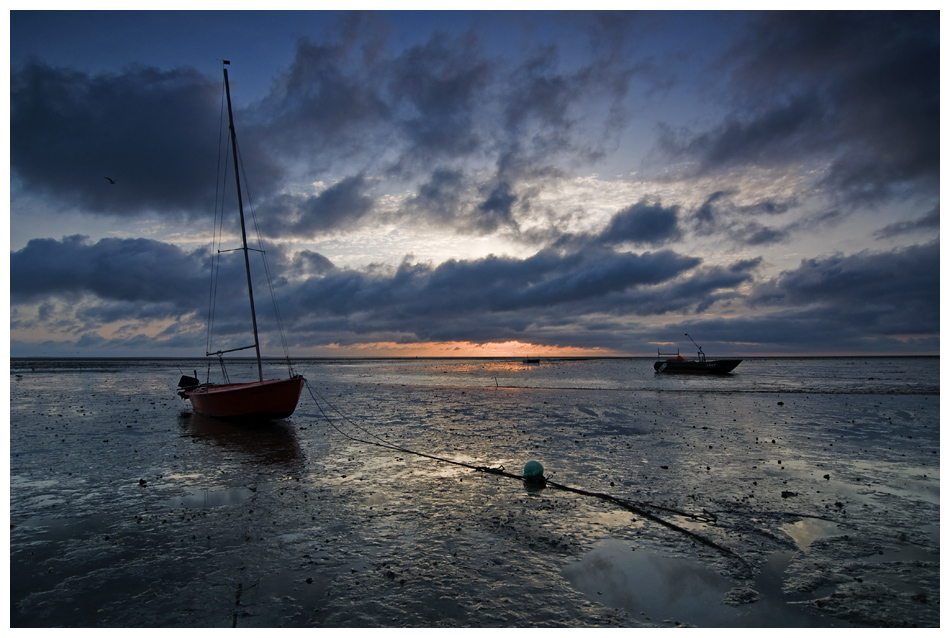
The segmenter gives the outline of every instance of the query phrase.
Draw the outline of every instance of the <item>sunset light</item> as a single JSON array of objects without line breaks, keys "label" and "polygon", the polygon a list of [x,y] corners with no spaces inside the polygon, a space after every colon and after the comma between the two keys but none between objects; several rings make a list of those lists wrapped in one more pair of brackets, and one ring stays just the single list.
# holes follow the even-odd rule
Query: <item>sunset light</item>
[{"label": "sunset light", "polygon": [[549,358],[564,357],[591,357],[622,356],[626,354],[599,348],[590,348],[546,346],[515,341],[509,341],[502,343],[493,343],[477,344],[465,342],[416,343],[412,344],[382,343],[372,343],[347,346],[333,345],[319,348],[303,349],[303,356],[330,357],[476,357],[545,357]]}]

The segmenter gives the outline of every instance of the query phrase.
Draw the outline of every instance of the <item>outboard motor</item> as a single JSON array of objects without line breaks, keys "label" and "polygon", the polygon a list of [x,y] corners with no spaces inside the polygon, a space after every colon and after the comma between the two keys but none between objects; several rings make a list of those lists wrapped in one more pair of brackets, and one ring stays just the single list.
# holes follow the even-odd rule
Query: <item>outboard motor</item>
[{"label": "outboard motor", "polygon": [[180,389],[178,394],[183,400],[188,398],[184,391],[192,389],[200,385],[200,381],[196,376],[194,377],[183,375],[180,379],[178,386]]}]

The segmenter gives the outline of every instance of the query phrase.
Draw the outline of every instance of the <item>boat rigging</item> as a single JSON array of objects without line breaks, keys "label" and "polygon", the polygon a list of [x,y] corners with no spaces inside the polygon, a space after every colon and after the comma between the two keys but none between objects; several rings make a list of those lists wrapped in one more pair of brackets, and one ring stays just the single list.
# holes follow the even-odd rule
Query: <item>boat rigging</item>
[{"label": "boat rigging", "polygon": [[[179,395],[186,400],[190,400],[195,411],[207,416],[231,419],[279,419],[289,417],[296,408],[305,380],[303,376],[294,373],[284,344],[289,376],[282,379],[264,379],[257,316],[254,300],[249,251],[246,228],[240,174],[240,166],[229,84],[228,71],[225,67],[223,73],[228,115],[230,144],[233,158],[241,234],[241,248],[237,249],[243,251],[253,339],[252,345],[211,352],[210,346],[204,355],[219,357],[226,383],[200,382],[197,377],[182,376],[179,382]],[[258,381],[241,383],[231,383],[224,368],[223,354],[253,349],[255,353]],[[209,307],[209,347],[213,318],[213,309]],[[278,327],[283,335],[278,311]],[[211,292],[213,306],[215,284]],[[217,269],[213,269],[213,278]]]}]

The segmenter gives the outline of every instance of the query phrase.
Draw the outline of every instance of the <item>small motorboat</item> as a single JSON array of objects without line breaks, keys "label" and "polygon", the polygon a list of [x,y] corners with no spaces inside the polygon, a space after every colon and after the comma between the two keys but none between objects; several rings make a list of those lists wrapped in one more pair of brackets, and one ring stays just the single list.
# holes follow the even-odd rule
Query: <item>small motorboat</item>
[{"label": "small motorboat", "polygon": [[655,373],[704,374],[728,374],[741,363],[742,359],[728,359],[708,360],[701,347],[686,334],[699,350],[695,359],[684,358],[678,351],[674,354],[663,354],[658,350],[658,359],[654,364]]}]

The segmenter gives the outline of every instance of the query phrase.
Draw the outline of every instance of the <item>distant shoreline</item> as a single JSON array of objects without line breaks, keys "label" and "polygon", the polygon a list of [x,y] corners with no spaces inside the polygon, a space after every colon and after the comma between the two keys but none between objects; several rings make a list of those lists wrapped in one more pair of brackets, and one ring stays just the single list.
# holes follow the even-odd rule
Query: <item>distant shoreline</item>
[{"label": "distant shoreline", "polygon": [[[520,354],[509,356],[447,356],[443,357],[431,356],[369,356],[365,357],[343,356],[309,356],[291,357],[291,361],[336,361],[343,360],[366,361],[405,360],[459,361],[478,360],[490,361],[525,360]],[[724,354],[722,355],[709,355],[710,359],[722,358],[765,359],[835,359],[916,358],[925,359],[940,358],[940,354],[879,354],[873,355],[861,354],[817,355],[812,354],[794,355],[741,355]],[[11,356],[10,361],[63,360],[86,360],[117,361],[140,360],[169,361],[192,360],[202,360],[206,357],[196,356],[86,356],[69,355],[65,356],[43,355],[41,356]],[[655,355],[631,355],[627,356],[566,356],[538,357],[542,362],[604,360],[654,360],[659,358]],[[286,358],[275,356],[262,356],[263,361],[284,362]],[[242,357],[228,357],[227,361],[254,361],[254,358]]]}]

